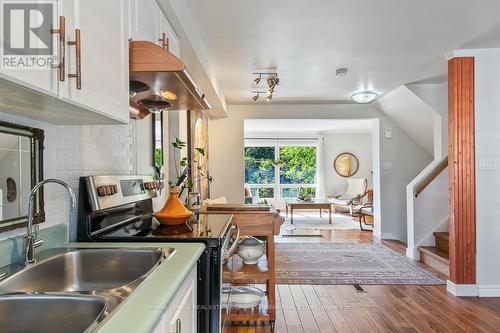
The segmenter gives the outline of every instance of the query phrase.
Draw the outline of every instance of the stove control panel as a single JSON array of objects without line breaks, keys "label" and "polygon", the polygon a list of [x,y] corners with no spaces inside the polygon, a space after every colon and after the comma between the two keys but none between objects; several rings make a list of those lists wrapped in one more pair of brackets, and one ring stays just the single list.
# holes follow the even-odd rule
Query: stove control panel
[{"label": "stove control panel", "polygon": [[117,193],[118,193],[118,188],[116,184],[111,184],[113,185],[104,185],[100,186],[96,189],[97,191],[97,195],[101,197],[106,196],[113,195]]},{"label": "stove control panel", "polygon": [[134,175],[115,175],[113,176],[89,176],[84,178],[89,196],[90,204],[93,211],[97,211],[143,200],[154,198],[157,196],[158,182],[152,176]]},{"label": "stove control panel", "polygon": [[158,181],[154,181],[152,182],[148,182],[144,183],[144,185],[145,189],[150,190],[155,190],[159,188],[159,183]]}]

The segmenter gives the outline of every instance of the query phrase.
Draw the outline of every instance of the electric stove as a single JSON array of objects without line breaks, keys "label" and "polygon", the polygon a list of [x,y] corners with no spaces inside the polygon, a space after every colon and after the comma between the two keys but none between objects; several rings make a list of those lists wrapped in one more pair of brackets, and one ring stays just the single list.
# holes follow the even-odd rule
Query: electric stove
[{"label": "electric stove", "polygon": [[162,225],[153,215],[153,204],[152,199],[156,197],[157,184],[153,178],[148,176],[126,175],[128,176],[90,176],[81,178],[79,186],[79,211],[77,237],[78,241],[87,242],[196,242],[205,244],[205,250],[198,262],[198,332],[220,332],[229,322],[229,312],[228,295],[222,293],[222,289],[230,290],[232,277],[227,277],[227,281],[223,281],[222,268],[224,257],[228,258],[234,249],[231,245],[231,239],[239,233],[237,228],[231,225],[232,215],[206,214],[195,214],[184,224],[177,226]]}]

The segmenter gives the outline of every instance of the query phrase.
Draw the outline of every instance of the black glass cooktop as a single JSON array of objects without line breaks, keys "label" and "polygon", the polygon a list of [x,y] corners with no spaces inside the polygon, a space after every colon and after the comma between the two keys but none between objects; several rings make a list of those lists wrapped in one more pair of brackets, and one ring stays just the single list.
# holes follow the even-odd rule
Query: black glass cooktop
[{"label": "black glass cooktop", "polygon": [[196,214],[184,224],[176,226],[169,226],[160,224],[154,217],[150,216],[127,224],[101,235],[99,238],[103,239],[114,238],[133,238],[140,242],[141,239],[148,239],[163,238],[167,239],[174,238],[197,239],[219,239],[224,238],[230,225],[231,219],[231,215],[215,214]]}]

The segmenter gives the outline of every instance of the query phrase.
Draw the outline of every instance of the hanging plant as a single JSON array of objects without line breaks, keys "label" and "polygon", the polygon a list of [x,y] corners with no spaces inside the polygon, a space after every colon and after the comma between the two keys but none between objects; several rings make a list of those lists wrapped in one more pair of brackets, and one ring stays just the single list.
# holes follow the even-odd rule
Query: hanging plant
[{"label": "hanging plant", "polygon": [[279,159],[277,160],[275,160],[270,163],[272,163],[274,167],[278,167],[280,168],[284,166],[285,166],[285,162],[283,160]]}]

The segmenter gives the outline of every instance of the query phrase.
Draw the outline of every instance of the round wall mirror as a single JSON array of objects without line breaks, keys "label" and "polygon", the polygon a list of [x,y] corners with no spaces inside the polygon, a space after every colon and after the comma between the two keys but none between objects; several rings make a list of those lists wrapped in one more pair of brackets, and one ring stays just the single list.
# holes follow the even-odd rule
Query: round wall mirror
[{"label": "round wall mirror", "polygon": [[338,155],[335,159],[333,164],[334,168],[338,175],[345,177],[350,177],[356,174],[359,168],[359,160],[354,154],[345,152]]}]

